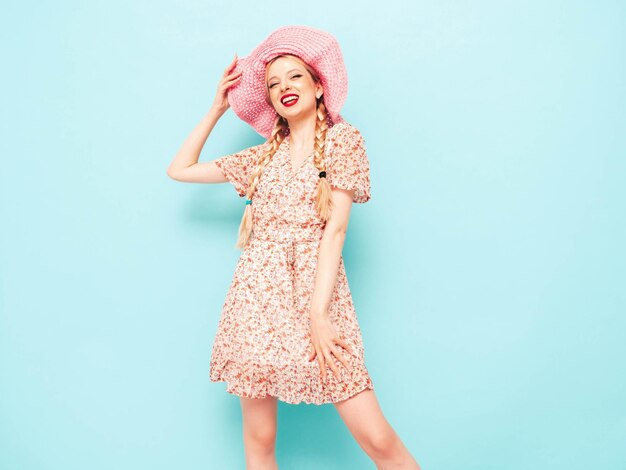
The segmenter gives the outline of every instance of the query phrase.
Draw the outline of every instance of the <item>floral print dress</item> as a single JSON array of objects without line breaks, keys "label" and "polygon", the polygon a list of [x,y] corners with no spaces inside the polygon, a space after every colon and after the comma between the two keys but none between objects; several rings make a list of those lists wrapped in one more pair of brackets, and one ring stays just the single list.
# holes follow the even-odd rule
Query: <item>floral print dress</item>
[{"label": "floral print dress", "polygon": [[[254,218],[253,232],[238,261],[222,310],[212,350],[210,365],[210,380],[227,382],[226,392],[243,397],[258,398],[273,396],[284,402],[315,404],[334,403],[348,398],[365,389],[373,389],[373,383],[366,367],[362,339],[342,256],[328,314],[337,334],[349,344],[352,354],[338,347],[351,366],[347,369],[340,361],[334,360],[341,376],[338,380],[327,363],[327,381],[322,381],[317,358],[308,361],[311,342],[309,309],[313,292],[319,246],[325,225],[316,212],[314,195],[319,174],[311,156],[298,168],[293,168],[289,153],[289,139],[287,135],[263,172],[252,199]],[[325,148],[326,174],[331,186],[355,191],[352,202],[363,203],[370,199],[370,183],[369,166],[364,140],[359,130],[344,120],[327,129]],[[215,162],[241,197],[245,196],[249,177],[257,160],[269,146],[268,141],[236,153],[218,158]]]}]

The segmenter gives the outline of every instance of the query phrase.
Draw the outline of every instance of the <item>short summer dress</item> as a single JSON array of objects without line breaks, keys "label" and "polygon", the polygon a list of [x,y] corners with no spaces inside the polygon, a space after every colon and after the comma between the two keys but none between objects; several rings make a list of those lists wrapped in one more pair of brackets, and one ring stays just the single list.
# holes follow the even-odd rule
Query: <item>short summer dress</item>
[{"label": "short summer dress", "polygon": [[[293,169],[289,153],[289,136],[287,136],[264,170],[252,199],[254,218],[253,232],[239,259],[224,303],[213,346],[210,364],[210,380],[227,382],[227,392],[241,397],[258,398],[273,396],[286,403],[325,404],[344,400],[366,389],[373,389],[373,383],[366,367],[362,339],[342,256],[328,312],[329,317],[338,335],[349,344],[351,354],[338,345],[340,351],[350,364],[349,369],[333,357],[340,374],[338,380],[327,363],[326,382],[322,381],[317,358],[308,361],[311,343],[309,309],[313,292],[319,246],[325,225],[316,212],[314,195],[319,174],[311,156],[297,169]],[[344,120],[326,130],[325,157],[327,177],[331,186],[355,191],[352,202],[365,204],[370,198],[370,170],[364,140],[359,130]],[[245,196],[249,177],[258,159],[270,144],[266,142],[220,158],[214,160],[241,198]]]}]

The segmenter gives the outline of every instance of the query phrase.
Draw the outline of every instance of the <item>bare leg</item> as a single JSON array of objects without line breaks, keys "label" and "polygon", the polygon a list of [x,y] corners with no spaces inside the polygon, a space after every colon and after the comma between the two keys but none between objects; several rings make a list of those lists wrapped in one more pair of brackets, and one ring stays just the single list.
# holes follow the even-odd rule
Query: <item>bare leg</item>
[{"label": "bare leg", "polygon": [[275,454],[275,449],[277,426],[277,397],[268,396],[264,398],[259,399],[240,397],[240,402],[242,411],[243,425],[243,433],[246,462],[246,470],[278,470]]},{"label": "bare leg", "polygon": [[334,404],[344,422],[361,447],[374,462],[379,470],[421,470],[421,468],[404,445],[384,416],[377,400],[374,390],[366,389],[352,397]]}]

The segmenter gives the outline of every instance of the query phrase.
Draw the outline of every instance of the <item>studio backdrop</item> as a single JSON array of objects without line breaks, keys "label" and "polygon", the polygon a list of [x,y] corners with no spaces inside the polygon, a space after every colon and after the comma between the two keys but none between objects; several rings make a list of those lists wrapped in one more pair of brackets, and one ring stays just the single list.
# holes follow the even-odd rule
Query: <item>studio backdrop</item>
[{"label": "studio backdrop", "polygon": [[[576,2],[415,1],[286,3],[282,2],[114,1],[12,2],[2,14],[2,124],[0,184],[0,469],[14,470],[244,469],[239,399],[209,380],[209,358],[220,312],[240,251],[234,247],[244,202],[229,184],[184,184],[167,177],[167,166],[192,128],[210,108],[220,76],[236,52],[242,58],[275,27],[299,23],[331,32],[340,41],[349,78],[349,93],[341,114],[363,134],[371,167],[371,201],[353,205],[343,255],[363,337],[366,360],[382,409],[424,470],[626,469],[625,223],[626,201],[626,6],[620,1]],[[279,404],[277,455],[280,468],[304,470],[373,469],[331,404],[319,406]],[[263,142],[263,138],[228,110],[210,135],[199,160],[208,161]]]}]

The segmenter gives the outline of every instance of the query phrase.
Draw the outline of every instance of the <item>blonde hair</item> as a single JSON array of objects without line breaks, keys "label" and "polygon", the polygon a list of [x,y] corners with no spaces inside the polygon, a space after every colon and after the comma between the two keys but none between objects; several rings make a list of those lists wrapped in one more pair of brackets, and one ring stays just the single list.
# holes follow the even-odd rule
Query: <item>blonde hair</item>
[{"label": "blonde hair", "polygon": [[[288,132],[288,123],[283,117],[279,115],[270,136],[267,141],[270,145],[260,158],[250,176],[246,198],[252,200],[261,176],[265,168],[269,163],[285,138]],[[329,128],[329,117],[324,104],[322,95],[317,101],[316,121],[314,141],[314,165],[321,172],[326,171],[324,153],[327,129]],[[326,177],[319,177],[315,195],[317,212],[322,220],[327,221],[332,208],[331,187]],[[250,239],[254,223],[252,203],[246,205],[239,228],[239,236],[236,244],[237,248],[244,248]],[[266,70],[279,57],[289,56],[302,63],[316,84],[321,81],[315,70],[298,57],[291,54],[284,54],[273,58],[266,66]],[[271,105],[269,93],[266,85],[266,101]]]}]

